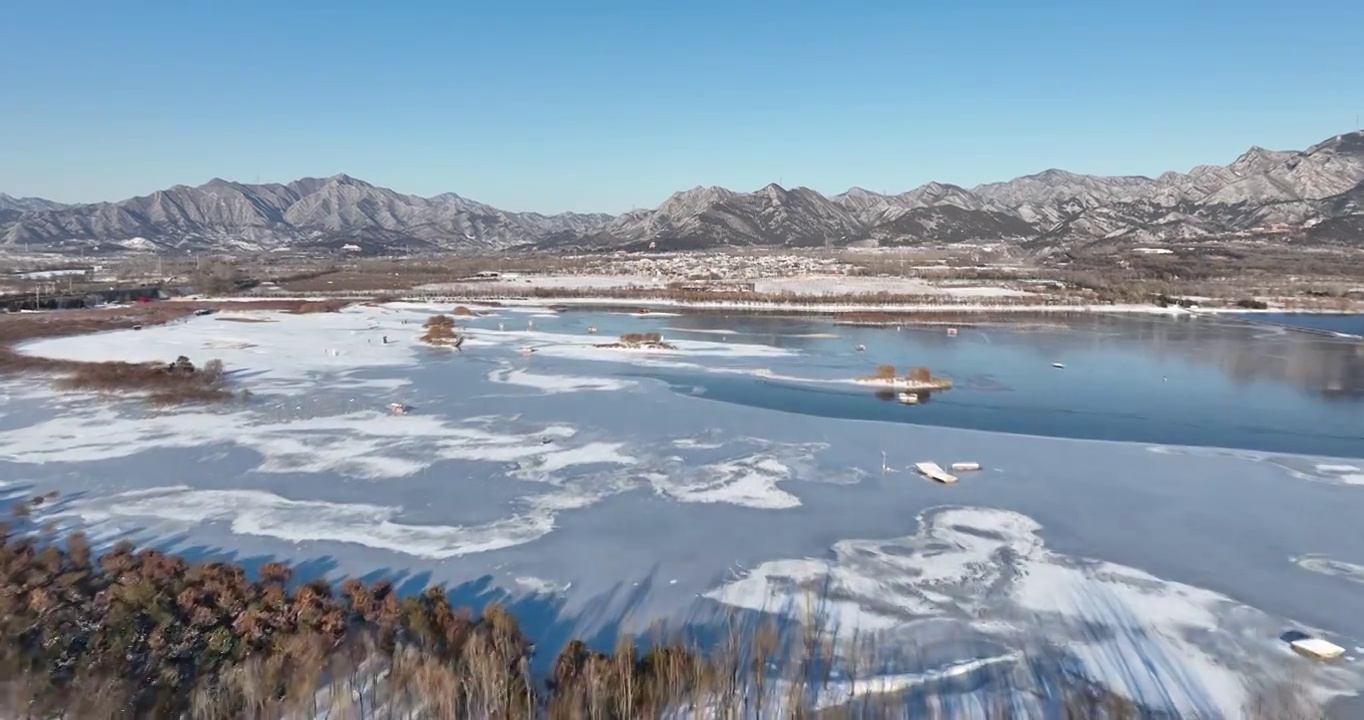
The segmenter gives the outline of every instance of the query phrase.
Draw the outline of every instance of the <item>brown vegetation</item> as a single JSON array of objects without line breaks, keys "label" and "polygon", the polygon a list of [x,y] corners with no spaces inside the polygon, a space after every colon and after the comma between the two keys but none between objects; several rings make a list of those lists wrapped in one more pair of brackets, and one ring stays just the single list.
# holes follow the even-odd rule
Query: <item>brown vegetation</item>
[{"label": "brown vegetation", "polygon": [[476,317],[479,315],[463,305],[452,308],[451,315],[459,317]]},{"label": "brown vegetation", "polygon": [[352,302],[341,299],[326,299],[328,300],[311,301],[307,301],[296,303],[294,307],[286,311],[295,314],[305,314],[339,312]]},{"label": "brown vegetation", "polygon": [[[232,398],[220,361],[210,360],[201,368],[187,372],[186,364],[131,363],[116,361],[81,361],[47,358],[16,352],[15,345],[42,338],[65,337],[167,324],[188,317],[200,310],[271,311],[293,313],[334,312],[348,305],[348,301],[263,300],[236,302],[163,302],[119,308],[78,309],[35,313],[0,314],[0,374],[29,372],[58,375],[58,387],[72,390],[138,394],[157,404],[218,402]],[[244,322],[256,319],[236,318]]]},{"label": "brown vegetation", "polygon": [[[0,708],[8,715],[35,718],[187,718],[213,720],[311,717],[551,720],[664,718],[688,712],[713,717],[904,717],[908,709],[893,695],[862,694],[846,707],[816,712],[808,701],[831,681],[833,643],[811,622],[785,638],[771,625],[743,631],[737,623],[706,653],[687,643],[658,640],[643,648],[624,636],[610,653],[596,652],[577,639],[560,649],[543,683],[529,671],[533,644],[506,610],[494,604],[479,614],[452,606],[441,586],[402,598],[388,581],[296,579],[292,568],[274,561],[261,566],[253,579],[239,564],[192,561],[122,541],[100,556],[81,532],[71,533],[64,541],[17,531],[37,507],[56,500],[49,494],[16,506],[14,523],[0,523]],[[1150,716],[1150,710],[1059,671],[1038,682],[1045,692],[1058,694],[1064,717],[1122,720]],[[1256,718],[1316,718],[1320,711],[1303,703],[1301,689],[1277,690],[1248,709]],[[849,659],[847,680],[879,666],[877,647],[862,645],[867,657]],[[991,717],[1013,717],[1003,704],[987,714]]]},{"label": "brown vegetation", "polygon": [[449,316],[437,314],[431,317],[424,323],[425,332],[420,337],[421,341],[431,345],[444,346],[454,345],[459,336],[455,331],[453,319]]},{"label": "brown vegetation", "polygon": [[655,332],[631,333],[622,334],[617,342],[611,343],[597,344],[596,347],[610,348],[675,350],[676,346],[663,341],[661,333]]},{"label": "brown vegetation", "polygon": [[933,376],[927,367],[914,367],[909,369],[903,379],[899,378],[896,366],[887,364],[877,365],[873,374],[856,378],[857,382],[896,384],[902,383],[907,386],[937,390],[943,390],[952,388],[952,382],[949,378]]},{"label": "brown vegetation", "polygon": [[274,319],[261,317],[235,316],[221,316],[214,319],[225,322],[248,323],[262,323],[277,322]]},{"label": "brown vegetation", "polygon": [[113,362],[73,363],[57,381],[57,387],[69,390],[103,392],[146,393],[148,401],[157,404],[209,403],[232,399],[232,391],[226,387],[222,361],[215,359],[208,360],[202,368],[196,368],[186,356],[180,356],[171,364]]}]

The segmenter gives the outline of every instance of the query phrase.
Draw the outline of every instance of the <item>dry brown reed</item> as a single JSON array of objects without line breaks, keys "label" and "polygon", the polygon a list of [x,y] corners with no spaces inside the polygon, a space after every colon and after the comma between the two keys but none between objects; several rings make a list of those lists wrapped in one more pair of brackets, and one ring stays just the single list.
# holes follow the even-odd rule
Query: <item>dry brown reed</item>
[{"label": "dry brown reed", "polygon": [[[937,390],[950,389],[953,383],[949,378],[933,376],[927,367],[914,367],[909,369],[904,378],[904,382],[922,388],[929,388]],[[861,376],[857,380],[870,383],[896,383],[900,381],[896,366],[887,364],[877,365],[875,370],[871,375]]]},{"label": "dry brown reed", "polygon": [[450,316],[437,314],[431,317],[423,324],[424,332],[419,339],[423,342],[431,345],[442,346],[453,345],[459,336],[455,330],[454,321]]},{"label": "dry brown reed", "polygon": [[[532,644],[506,609],[493,604],[477,616],[452,606],[439,586],[402,598],[387,581],[301,582],[285,564],[267,562],[252,579],[239,564],[192,561],[122,541],[99,556],[79,531],[60,542],[49,534],[18,530],[35,501],[21,503],[12,523],[0,523],[0,715],[34,718],[110,718],[173,717],[212,720],[247,718],[371,718],[613,720],[678,718],[862,718],[907,716],[906,696],[867,691],[834,708],[816,709],[810,701],[831,687],[835,645],[818,618],[816,589],[810,588],[797,629],[783,634],[775,625],[748,626],[732,617],[722,638],[707,652],[659,633],[643,647],[626,632],[610,652],[596,652],[577,639],[562,647],[543,680],[531,673]],[[1065,709],[1063,717],[1126,719],[1152,716],[1149,710],[1093,685],[1058,675],[1050,685]],[[1294,720],[1321,717],[1299,685],[1273,689],[1248,710],[1256,720]],[[844,664],[840,682],[873,678],[883,659],[873,643],[859,643]],[[1013,717],[1003,703],[989,718]]]}]

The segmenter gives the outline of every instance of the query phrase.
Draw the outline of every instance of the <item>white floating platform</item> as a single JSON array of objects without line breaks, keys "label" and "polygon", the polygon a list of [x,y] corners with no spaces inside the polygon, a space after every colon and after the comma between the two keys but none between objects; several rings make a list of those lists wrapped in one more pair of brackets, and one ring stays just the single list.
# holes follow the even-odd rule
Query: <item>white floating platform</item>
[{"label": "white floating platform", "polygon": [[916,471],[930,479],[946,484],[956,483],[957,477],[946,472],[937,463],[929,462],[920,462],[915,464]]},{"label": "white floating platform", "polygon": [[976,471],[981,469],[980,463],[976,462],[957,462],[951,464],[950,469],[955,472]]},{"label": "white floating platform", "polygon": [[1295,650],[1302,654],[1321,659],[1333,659],[1341,657],[1344,653],[1345,649],[1328,641],[1318,638],[1305,638],[1292,641],[1289,645]]}]

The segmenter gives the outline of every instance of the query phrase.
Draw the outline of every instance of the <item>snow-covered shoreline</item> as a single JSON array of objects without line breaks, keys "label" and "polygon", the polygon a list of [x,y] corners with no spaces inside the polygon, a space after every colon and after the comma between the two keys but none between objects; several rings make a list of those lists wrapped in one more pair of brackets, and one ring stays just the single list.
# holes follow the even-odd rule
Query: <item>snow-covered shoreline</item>
[{"label": "snow-covered shoreline", "polygon": [[[631,307],[688,310],[735,310],[758,313],[764,312],[837,315],[856,313],[926,313],[1080,314],[1107,313],[1158,315],[1170,316],[1292,314],[1307,315],[1364,315],[1364,307],[1346,309],[1273,307],[1262,309],[1231,307],[1209,307],[1187,308],[1133,303],[1115,304],[1039,304],[925,303],[915,304],[866,302],[850,303],[736,301],[718,300],[710,301],[601,295],[592,297],[564,296],[505,297],[494,295],[434,295],[427,293],[389,293],[402,302],[421,304],[437,303],[516,307],[571,306],[583,308]],[[374,293],[337,293],[322,295],[289,295],[258,297],[192,297],[172,298],[166,302],[203,302],[316,301],[322,299],[343,299],[358,302],[372,301]]]}]

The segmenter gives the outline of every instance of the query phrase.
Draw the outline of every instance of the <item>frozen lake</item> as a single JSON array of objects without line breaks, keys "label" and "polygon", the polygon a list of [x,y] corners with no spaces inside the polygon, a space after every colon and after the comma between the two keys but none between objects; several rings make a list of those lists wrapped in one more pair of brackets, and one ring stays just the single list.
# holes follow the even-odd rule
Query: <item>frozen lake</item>
[{"label": "frozen lake", "polygon": [[[447,583],[453,599],[473,604],[507,599],[550,657],[570,635],[607,641],[622,625],[639,631],[655,621],[706,627],[735,612],[809,618],[912,648],[892,671],[908,685],[948,668],[973,679],[950,687],[964,703],[1005,683],[1000,668],[1042,655],[1148,703],[1216,714],[1236,711],[1245,677],[1303,675],[1323,694],[1349,693],[1364,685],[1355,656],[1364,641],[1364,532],[1364,343],[1206,317],[1086,316],[958,328],[871,328],[795,319],[489,308],[459,353],[417,344],[421,323],[440,308],[393,303],[324,315],[260,315],[271,322],[238,323],[202,316],[171,326],[33,343],[25,352],[86,359],[220,359],[255,399],[223,408],[151,411],[135,403],[57,394],[30,380],[0,385],[0,476],[13,493],[61,492],[43,517],[109,538],[128,537],[198,554],[292,561],[329,576],[386,574],[408,584]],[[958,383],[921,406],[902,406],[846,381],[880,363],[926,366]],[[1328,667],[1293,655],[1278,637],[1293,628],[1321,634],[1350,649],[1350,659]],[[983,463],[954,486],[934,485],[906,469],[922,460]],[[661,331],[677,351],[641,352],[593,347],[624,332]],[[390,401],[413,405],[409,416],[389,416]]]}]

